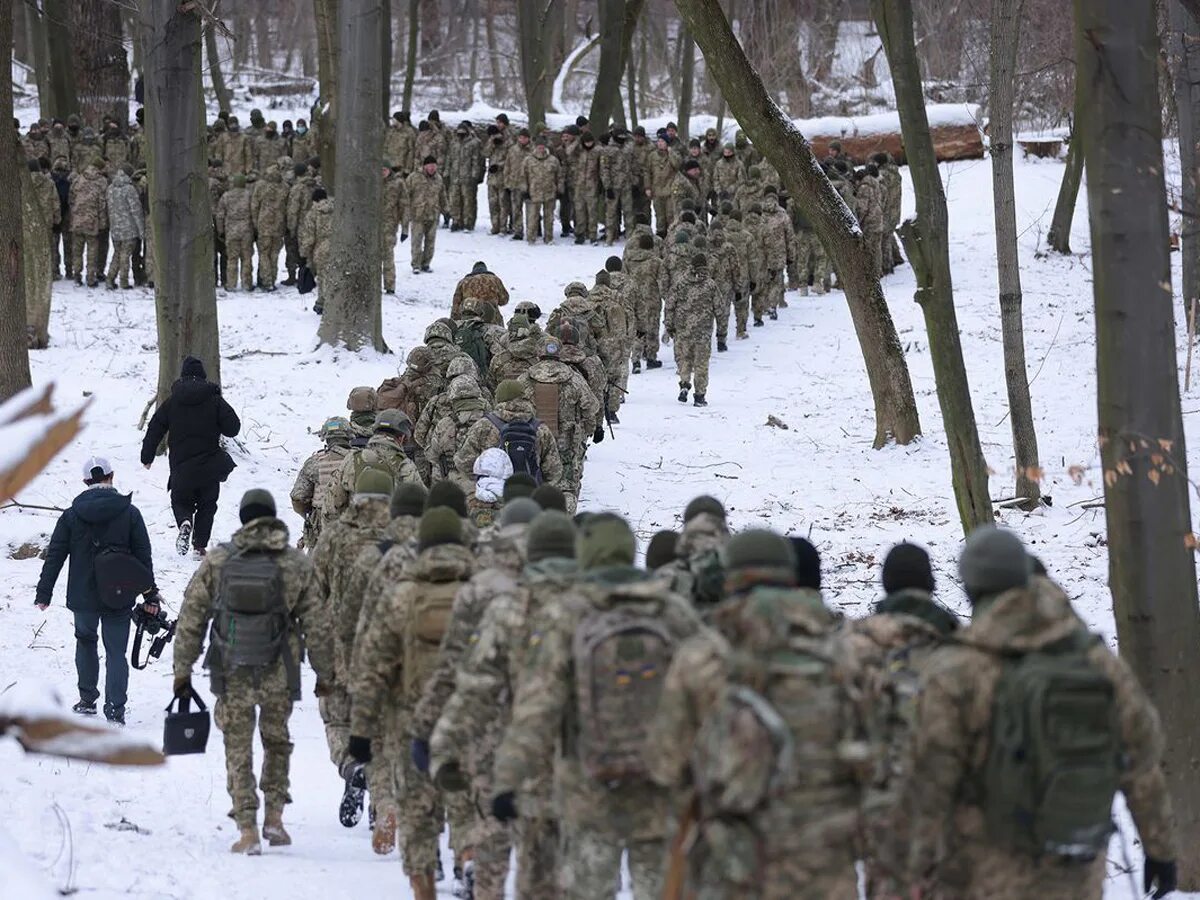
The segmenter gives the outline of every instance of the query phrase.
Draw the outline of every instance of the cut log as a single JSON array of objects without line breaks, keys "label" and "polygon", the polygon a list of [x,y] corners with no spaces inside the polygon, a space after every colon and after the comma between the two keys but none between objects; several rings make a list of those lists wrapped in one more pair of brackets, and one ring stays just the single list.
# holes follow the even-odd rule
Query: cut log
[{"label": "cut log", "polygon": [[[828,155],[831,144],[840,142],[843,155],[858,165],[867,161],[876,152],[888,152],[898,164],[906,164],[906,158],[898,116],[891,113],[854,118],[834,117],[794,121],[796,126],[810,142],[817,158],[822,159]],[[967,104],[931,104],[927,110],[937,161],[980,159],[984,157],[984,146],[979,124],[979,106]]]},{"label": "cut log", "polygon": [[1017,141],[1026,157],[1032,156],[1039,158],[1058,158],[1062,151],[1064,140],[1060,139],[1021,139]]}]

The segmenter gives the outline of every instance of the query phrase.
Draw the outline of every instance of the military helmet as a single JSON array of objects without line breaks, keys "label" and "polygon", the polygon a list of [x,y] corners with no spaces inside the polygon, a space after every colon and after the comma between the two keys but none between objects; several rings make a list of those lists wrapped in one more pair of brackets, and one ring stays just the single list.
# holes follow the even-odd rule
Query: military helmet
[{"label": "military helmet", "polygon": [[478,367],[472,358],[466,355],[460,355],[453,358],[447,366],[445,378],[449,381],[463,375],[469,375],[474,378],[478,376]]},{"label": "military helmet", "polygon": [[564,296],[568,298],[574,296],[582,297],[586,298],[588,294],[588,288],[583,282],[577,281],[572,281],[564,288]]},{"label": "military helmet", "polygon": [[517,303],[515,307],[515,313],[519,315],[525,315],[529,322],[534,322],[541,316],[541,310],[533,301],[524,300]]},{"label": "military helmet", "polygon": [[319,435],[326,442],[340,438],[349,440],[353,431],[351,424],[348,419],[338,416],[327,418],[320,428]]},{"label": "military helmet", "polygon": [[463,318],[469,317],[483,319],[487,317],[487,311],[485,307],[489,305],[487,301],[477,296],[469,296],[462,301],[461,310],[461,314]]},{"label": "military helmet", "polygon": [[477,381],[471,377],[461,376],[453,379],[450,383],[448,394],[449,399],[452,403],[463,400],[476,399],[482,399],[482,392]]},{"label": "military helmet", "polygon": [[373,427],[374,433],[405,434],[412,433],[412,422],[408,415],[399,409],[388,409],[378,413]]},{"label": "military helmet", "polygon": [[433,368],[435,360],[432,353],[427,346],[418,346],[410,350],[406,360],[407,366],[417,372],[422,373],[427,372]]},{"label": "military helmet", "polygon": [[507,330],[509,337],[515,339],[521,339],[529,336],[533,331],[530,321],[524,314],[517,314],[512,317],[508,323]]},{"label": "military helmet", "polygon": [[354,413],[375,411],[377,407],[377,394],[374,388],[367,386],[359,386],[352,389],[347,400],[347,409]]},{"label": "military helmet", "polygon": [[436,339],[453,343],[454,338],[454,326],[450,319],[440,318],[428,326],[424,334],[424,342],[427,344]]}]

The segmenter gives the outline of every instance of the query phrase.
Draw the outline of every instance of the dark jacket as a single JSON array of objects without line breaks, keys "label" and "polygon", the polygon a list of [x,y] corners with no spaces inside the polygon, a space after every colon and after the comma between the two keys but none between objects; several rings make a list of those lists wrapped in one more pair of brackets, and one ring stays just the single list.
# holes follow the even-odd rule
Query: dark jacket
[{"label": "dark jacket", "polygon": [[159,407],[150,421],[141,451],[141,463],[151,464],[161,440],[169,434],[168,458],[171,474],[168,487],[178,490],[187,490],[225,480],[236,464],[219,445],[220,436],[233,437],[240,432],[240,421],[234,409],[222,398],[219,386],[198,377],[184,377],[175,382],[169,399]]},{"label": "dark jacket", "polygon": [[124,495],[110,487],[95,487],[87,490],[77,496],[69,509],[60,516],[51,538],[36,592],[36,602],[44,605],[51,602],[55,584],[65,561],[70,560],[67,582],[67,608],[77,612],[110,612],[99,599],[94,571],[95,542],[128,550],[152,572],[153,567],[151,547],[146,527],[140,512],[132,503],[130,495]]}]

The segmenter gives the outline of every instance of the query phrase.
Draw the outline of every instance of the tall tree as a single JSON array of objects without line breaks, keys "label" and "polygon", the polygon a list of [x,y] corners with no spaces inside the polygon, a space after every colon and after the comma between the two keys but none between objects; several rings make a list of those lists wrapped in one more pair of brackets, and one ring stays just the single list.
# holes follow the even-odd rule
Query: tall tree
[{"label": "tall tree", "polygon": [[386,121],[390,116],[392,64],[393,56],[393,36],[392,29],[391,0],[383,0],[382,11],[384,26],[380,29],[381,41],[381,97],[380,102],[382,113],[382,119]]},{"label": "tall tree", "polygon": [[120,4],[107,0],[73,0],[69,3],[74,67],[79,113],[86,122],[99,123],[105,114],[112,115],[123,125],[129,121],[129,96],[130,74],[123,42]]},{"label": "tall tree", "polygon": [[1083,130],[1079,127],[1085,111],[1077,81],[1075,89],[1074,107],[1067,159],[1047,239],[1049,247],[1056,252],[1067,255],[1071,252],[1069,240],[1077,199],[1083,176],[1085,150]]},{"label": "tall tree", "polygon": [[412,98],[416,73],[419,47],[420,17],[420,0],[409,0],[409,17],[405,71],[402,99],[402,108],[411,111]]},{"label": "tall tree", "polygon": [[382,0],[339,0],[339,28],[340,64],[339,74],[337,153],[342,169],[334,205],[328,264],[322,268],[324,310],[318,334],[323,344],[344,344],[351,349],[369,346],[382,352],[387,349],[382,336],[381,285],[381,232],[382,182],[379,162],[382,158],[382,120],[379,115],[383,60],[378,31],[386,26]]},{"label": "tall tree", "polygon": [[220,382],[219,337],[213,259],[213,222],[208,187],[205,109],[203,92],[201,23],[197,6],[172,0],[143,0],[141,11],[141,36],[146,64],[145,100],[150,198],[150,219],[158,261],[155,288],[159,358],[158,400],[166,398],[185,355],[201,358],[211,379]]},{"label": "tall tree", "polygon": [[561,29],[553,26],[563,19],[563,0],[517,0],[518,49],[527,110],[530,123],[545,122],[556,67],[554,58],[561,43]]},{"label": "tall tree", "polygon": [[260,69],[268,70],[273,67],[272,54],[272,47],[270,35],[270,4],[264,0],[258,0],[255,16],[255,29],[256,63]]},{"label": "tall tree", "polygon": [[901,228],[901,236],[917,278],[916,299],[924,314],[938,398],[948,444],[953,485],[962,527],[966,533],[979,525],[993,521],[986,465],[980,444],[964,361],[954,303],[950,263],[946,200],[929,127],[913,31],[912,0],[870,0],[892,75],[904,144],[915,196],[917,216]]},{"label": "tall tree", "polygon": [[1176,818],[1181,890],[1200,889],[1200,786],[1194,772],[1200,755],[1200,714],[1193,695],[1200,678],[1200,628],[1185,441],[1180,405],[1157,74],[1159,51],[1154,5],[1115,0],[1075,0],[1077,87],[1085,111],[1082,122],[1092,247],[1098,386],[1099,443],[1104,475],[1110,585],[1121,652],[1161,711],[1167,736],[1165,767]]},{"label": "tall tree", "polygon": [[48,346],[52,290],[51,228],[45,219],[34,190],[32,177],[25,165],[20,165],[19,170],[23,216],[22,242],[23,272],[28,340],[30,349],[43,349]]},{"label": "tall tree", "polygon": [[[600,57],[595,89],[589,113],[593,128],[602,131],[613,117],[615,109],[619,103],[621,79],[628,63],[632,74],[630,47],[645,0],[599,0],[599,21]],[[636,118],[634,111],[635,107],[631,105],[631,116]],[[633,81],[631,76],[630,80],[631,90]]]},{"label": "tall tree", "polygon": [[338,0],[314,0],[314,6],[318,51],[318,100],[311,117],[317,136],[317,149],[321,164],[322,180],[331,194],[336,193],[336,103],[338,95],[339,53]]},{"label": "tall tree", "polygon": [[70,14],[67,0],[43,0],[46,25],[46,37],[50,71],[49,78],[51,97],[51,107],[55,115],[63,118],[78,111],[74,62],[70,32]]},{"label": "tall tree", "polygon": [[1200,303],[1200,190],[1200,154],[1197,149],[1200,138],[1200,22],[1186,10],[1179,0],[1170,0],[1171,46],[1178,127],[1178,143],[1181,173],[1181,210],[1182,299],[1185,317],[1189,313],[1192,303]]},{"label": "tall tree", "polygon": [[1021,284],[1013,175],[1013,107],[1022,0],[992,0],[991,18],[990,87],[990,128],[998,282],[1006,385],[1016,470],[1016,495],[1025,500],[1021,507],[1030,511],[1040,503],[1038,452],[1025,356]]},{"label": "tall tree", "polygon": [[873,271],[863,235],[854,218],[817,163],[808,142],[771,99],[759,74],[751,65],[717,0],[674,0],[740,126],[779,173],[790,195],[813,225],[839,273],[863,357],[874,401],[876,427],[874,444],[877,448],[892,440],[905,445],[920,434],[920,424],[909,373],[897,333],[881,289],[878,274]]},{"label": "tall tree", "polygon": [[207,23],[203,26],[204,32],[204,50],[208,65],[209,74],[217,100],[219,112],[228,112],[232,111],[232,93],[228,87],[223,74],[217,40],[216,29],[212,23]]},{"label": "tall tree", "polygon": [[50,76],[46,37],[46,27],[44,13],[32,4],[17,3],[15,7],[23,11],[24,26],[27,46],[37,85],[40,117],[50,119],[56,115],[53,106],[53,100],[50,87]]},{"label": "tall tree", "polygon": [[695,41],[686,27],[681,27],[678,37],[681,58],[680,73],[680,88],[676,122],[679,139],[686,144],[690,137],[690,121],[693,103],[695,74]]},{"label": "tall tree", "polygon": [[17,133],[13,126],[13,95],[12,70],[13,26],[12,7],[9,3],[0,10],[0,46],[3,50],[3,60],[0,66],[0,402],[6,401],[20,391],[31,386],[26,327],[26,316],[22,251],[22,208],[21,169],[26,155],[21,151]]}]

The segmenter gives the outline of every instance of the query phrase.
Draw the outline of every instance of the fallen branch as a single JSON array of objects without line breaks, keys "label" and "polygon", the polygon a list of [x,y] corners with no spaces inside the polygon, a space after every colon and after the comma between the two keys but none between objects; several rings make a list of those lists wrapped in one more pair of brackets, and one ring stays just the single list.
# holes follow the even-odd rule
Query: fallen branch
[{"label": "fallen branch", "polygon": [[33,504],[26,504],[13,500],[0,506],[0,510],[16,507],[16,508],[48,511],[60,513],[66,512],[63,508],[58,507]]}]

